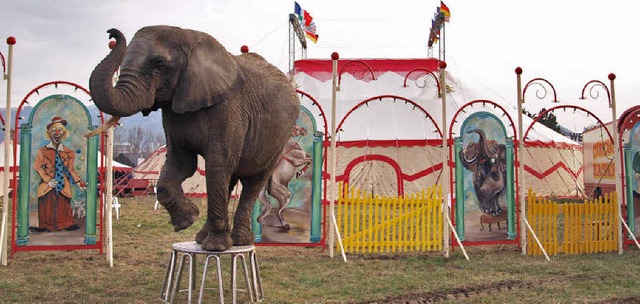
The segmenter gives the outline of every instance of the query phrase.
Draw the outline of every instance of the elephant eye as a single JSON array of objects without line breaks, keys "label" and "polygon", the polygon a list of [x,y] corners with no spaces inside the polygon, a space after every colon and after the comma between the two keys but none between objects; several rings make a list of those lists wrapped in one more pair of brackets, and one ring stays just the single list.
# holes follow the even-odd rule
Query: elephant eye
[{"label": "elephant eye", "polygon": [[490,164],[493,166],[497,165],[497,159],[495,158],[490,158]]}]

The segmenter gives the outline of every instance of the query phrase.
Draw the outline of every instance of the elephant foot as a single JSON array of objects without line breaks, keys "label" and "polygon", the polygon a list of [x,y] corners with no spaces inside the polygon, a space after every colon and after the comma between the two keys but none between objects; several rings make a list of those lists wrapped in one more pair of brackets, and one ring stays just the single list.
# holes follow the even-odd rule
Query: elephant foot
[{"label": "elephant foot", "polygon": [[203,249],[209,251],[225,251],[233,246],[233,242],[228,232],[226,233],[220,232],[222,233],[214,233],[209,231],[201,242],[198,241],[198,237],[201,236],[202,230],[196,238],[196,242],[200,243]]},{"label": "elephant foot", "polygon": [[254,237],[255,237],[253,233],[250,229],[246,228],[236,227],[234,225],[233,231],[232,229],[231,237],[233,241],[233,245],[240,246],[248,245],[252,245],[254,242]]},{"label": "elephant foot", "polygon": [[209,233],[209,232],[211,229],[208,223],[209,222],[206,222],[202,229],[197,233],[196,237],[196,241],[198,244],[202,244],[205,240]]},{"label": "elephant foot", "polygon": [[185,197],[179,198],[177,203],[173,204],[173,208],[167,208],[171,218],[171,221],[174,226],[174,231],[177,232],[185,229],[191,226],[196,220],[199,214],[199,210],[195,204],[190,200]]}]

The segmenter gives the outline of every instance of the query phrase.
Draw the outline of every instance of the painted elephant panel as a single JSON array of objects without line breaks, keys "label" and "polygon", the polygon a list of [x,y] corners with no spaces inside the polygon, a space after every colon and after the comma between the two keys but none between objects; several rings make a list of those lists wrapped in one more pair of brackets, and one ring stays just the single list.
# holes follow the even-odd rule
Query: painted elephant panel
[{"label": "painted elephant panel", "polygon": [[506,137],[502,123],[493,116],[487,113],[486,115],[474,115],[466,121],[461,131],[463,148],[458,156],[464,169],[463,176],[464,198],[464,209],[465,241],[481,241],[507,239],[506,174],[507,167],[506,158]]}]

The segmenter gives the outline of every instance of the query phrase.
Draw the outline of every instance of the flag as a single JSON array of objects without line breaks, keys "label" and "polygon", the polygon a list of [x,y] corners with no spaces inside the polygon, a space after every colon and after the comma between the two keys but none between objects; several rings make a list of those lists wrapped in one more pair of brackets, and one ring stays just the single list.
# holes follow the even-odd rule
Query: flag
[{"label": "flag", "polygon": [[449,8],[441,1],[439,10],[441,14],[445,15],[444,16],[444,20],[445,22],[449,22],[451,15]]},{"label": "flag", "polygon": [[305,28],[307,27],[303,28],[304,33],[305,31],[305,36],[315,43],[317,43],[318,36],[316,32],[316,29],[315,24],[313,21],[310,26],[311,27]]},{"label": "flag", "polygon": [[311,15],[305,10],[302,9],[300,5],[296,2],[294,2],[294,13],[297,15],[300,22],[302,24],[305,26],[309,27],[313,19]]},{"label": "flag", "polygon": [[294,12],[298,17],[301,24],[302,29],[308,38],[315,43],[317,43],[318,35],[316,29],[315,22],[313,22],[313,18],[307,11],[302,9],[300,5],[296,2],[294,2]]}]

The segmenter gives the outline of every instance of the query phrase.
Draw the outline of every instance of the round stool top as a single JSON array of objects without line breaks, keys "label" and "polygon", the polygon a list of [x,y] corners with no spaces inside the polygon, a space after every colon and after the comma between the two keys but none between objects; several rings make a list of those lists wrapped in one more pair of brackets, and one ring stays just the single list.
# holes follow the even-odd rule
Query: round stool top
[{"label": "round stool top", "polygon": [[224,251],[209,251],[203,249],[201,244],[198,244],[194,241],[187,242],[174,243],[171,248],[175,251],[188,253],[203,254],[228,254],[247,253],[255,250],[255,245],[234,246]]}]

